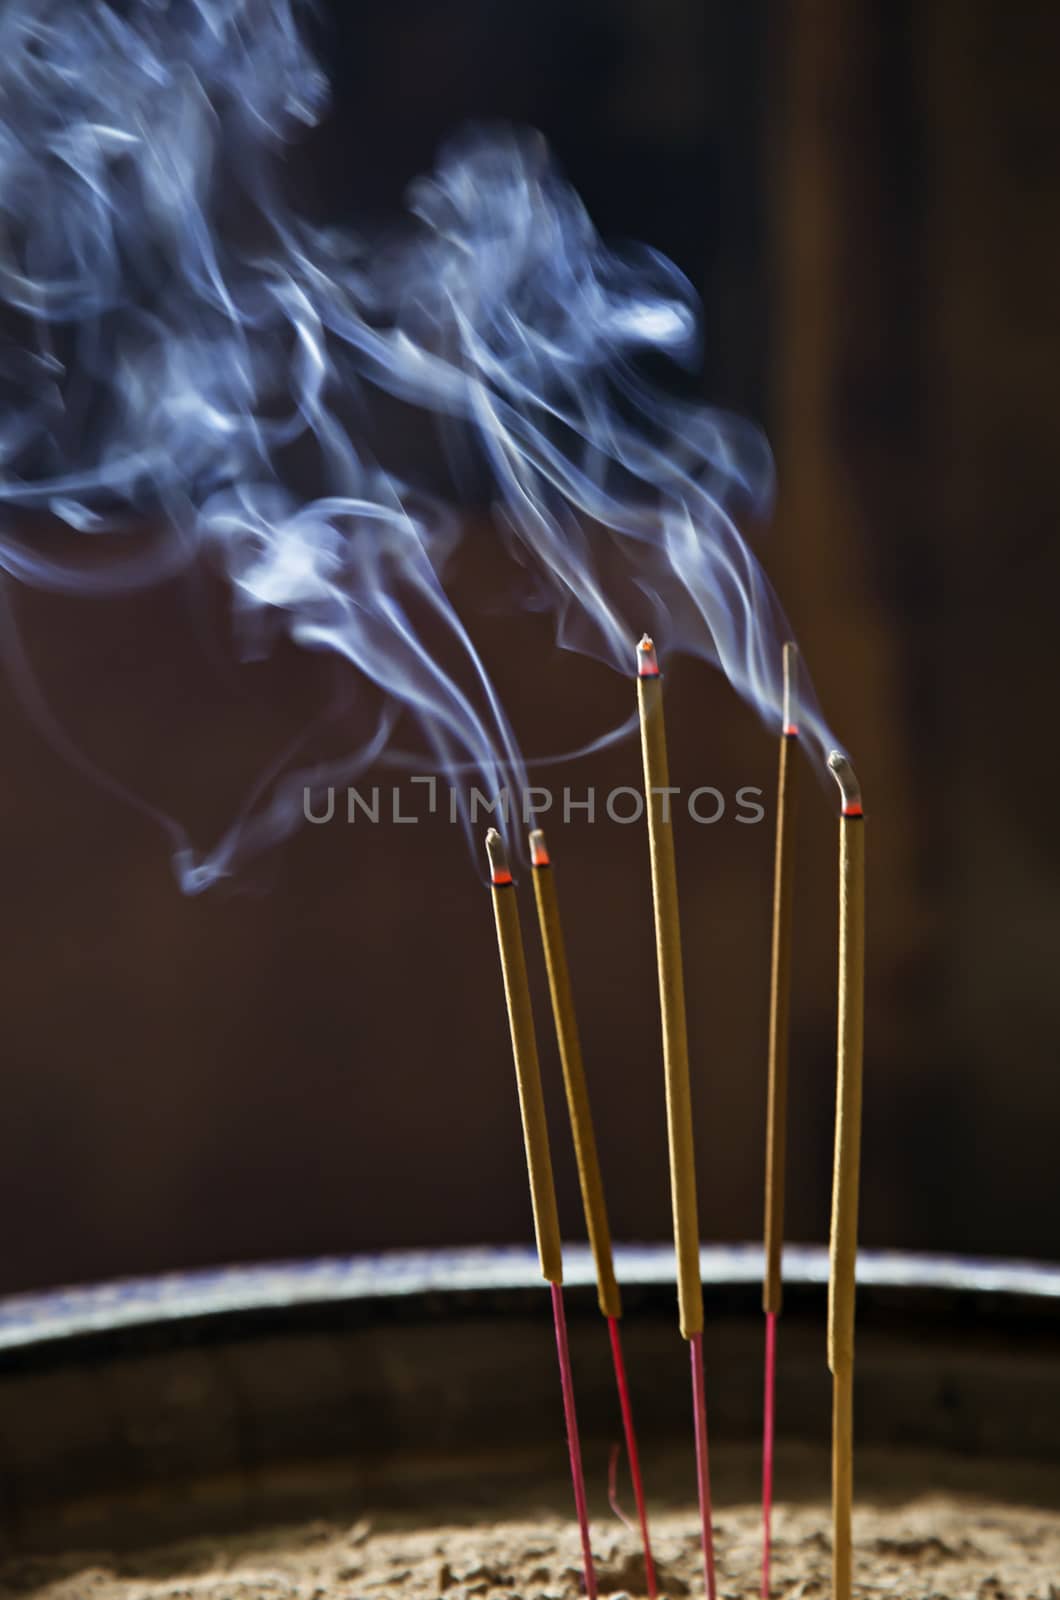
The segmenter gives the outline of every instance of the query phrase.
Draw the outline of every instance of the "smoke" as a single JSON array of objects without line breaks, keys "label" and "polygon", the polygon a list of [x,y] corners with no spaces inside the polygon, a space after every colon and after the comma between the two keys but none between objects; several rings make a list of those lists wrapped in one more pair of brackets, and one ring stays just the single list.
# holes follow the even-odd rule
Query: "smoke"
[{"label": "smoke", "polygon": [[[513,598],[550,610],[561,646],[594,654],[629,676],[639,634],[711,660],[773,726],[780,716],[783,613],[734,519],[766,510],[772,490],[771,456],[759,430],[737,418],[678,400],[648,381],[646,355],[695,361],[699,313],[693,289],[672,264],[648,248],[608,249],[536,134],[475,133],[443,150],[435,173],[412,186],[406,225],[384,244],[309,225],[292,206],[281,183],[284,142],[323,113],[327,87],[300,34],[292,0],[8,1],[0,14],[0,568],[18,582],[85,595],[146,587],[207,561],[226,574],[245,650],[258,652],[280,627],[301,646],[333,653],[384,691],[388,711],[340,769],[345,776],[386,755],[398,720],[413,721],[438,771],[469,770],[487,791],[526,786],[516,735],[445,587],[462,524],[453,506],[377,458],[358,424],[389,393],[473,438],[490,468],[497,534],[511,558]],[[197,890],[297,825],[304,774],[281,762],[212,851],[197,855],[175,822],[165,818],[182,887]],[[819,756],[833,743],[804,682],[799,725]]]}]

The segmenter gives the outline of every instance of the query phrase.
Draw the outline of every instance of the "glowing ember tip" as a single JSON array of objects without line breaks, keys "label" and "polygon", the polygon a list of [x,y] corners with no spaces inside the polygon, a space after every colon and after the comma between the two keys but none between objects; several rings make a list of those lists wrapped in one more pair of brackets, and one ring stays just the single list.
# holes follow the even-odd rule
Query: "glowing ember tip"
[{"label": "glowing ember tip", "polygon": [[550,865],[550,858],[547,847],[544,830],[536,829],[529,833],[529,846],[531,858],[531,862],[534,867],[541,867]]},{"label": "glowing ember tip", "polygon": [[827,764],[840,788],[842,799],[842,810],[844,816],[861,816],[863,812],[861,789],[849,759],[840,752],[834,751],[829,755]]},{"label": "glowing ember tip", "polygon": [[783,685],[782,698],[782,732],[787,736],[794,737],[798,735],[796,689],[799,654],[797,645],[791,640],[783,645],[782,662]]},{"label": "glowing ember tip", "polygon": [[637,647],[638,657],[638,675],[642,677],[650,677],[659,676],[660,672],[656,651],[653,641],[647,635],[643,635]]},{"label": "glowing ember tip", "polygon": [[486,836],[486,849],[490,865],[492,883],[496,886],[509,884],[513,881],[508,859],[507,850],[501,834],[495,829],[490,829]]}]

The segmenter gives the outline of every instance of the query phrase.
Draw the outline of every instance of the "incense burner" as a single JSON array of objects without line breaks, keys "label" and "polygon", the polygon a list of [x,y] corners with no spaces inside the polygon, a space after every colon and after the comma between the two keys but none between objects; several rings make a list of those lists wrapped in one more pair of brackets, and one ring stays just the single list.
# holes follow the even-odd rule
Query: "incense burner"
[{"label": "incense burner", "polygon": [[[314,1518],[321,1549],[333,1535],[359,1550],[387,1528],[428,1529],[441,1517],[482,1529],[501,1514],[550,1515],[571,1539],[559,1404],[548,1353],[552,1335],[534,1256],[515,1250],[414,1254],[200,1274],[10,1301],[0,1315],[3,1539],[24,1574],[27,1556],[89,1549],[131,1552],[162,1541],[229,1535]],[[1060,1269],[866,1254],[859,1265],[858,1425],[866,1503],[992,1484],[994,1492],[1032,1506],[1056,1503],[1060,1475]],[[761,1417],[761,1251],[704,1250],[707,1386],[712,1415],[721,1588],[742,1516],[728,1508],[755,1497]],[[649,1500],[659,1510],[664,1590],[668,1550],[680,1543],[663,1510],[672,1491],[688,1499],[686,1369],[673,1339],[673,1264],[670,1250],[624,1247],[615,1252],[626,1303],[625,1331]],[[828,1375],[823,1352],[827,1258],[822,1251],[789,1249],[785,1262],[785,1334],[780,1353],[778,1585],[783,1578],[786,1507],[800,1528],[826,1503]],[[634,1588],[637,1543],[606,1507],[608,1456],[621,1434],[588,1253],[566,1251],[571,1353],[577,1379],[595,1543],[603,1550],[602,1586]],[[968,1539],[975,1546],[975,1513],[963,1513]],[[826,1546],[827,1514],[821,1510],[818,1540]],[[334,1594],[362,1592],[348,1580]]]}]

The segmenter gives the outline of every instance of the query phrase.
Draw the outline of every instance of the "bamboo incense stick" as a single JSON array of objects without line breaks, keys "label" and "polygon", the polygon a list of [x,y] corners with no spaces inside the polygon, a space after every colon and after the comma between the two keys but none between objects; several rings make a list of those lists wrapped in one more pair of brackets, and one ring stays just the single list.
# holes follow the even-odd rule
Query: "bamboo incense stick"
[{"label": "bamboo incense stick", "polygon": [[558,1215],[536,1039],[517,902],[505,845],[498,831],[490,829],[485,840],[490,867],[492,897],[517,1084],[537,1248],[543,1277],[551,1283],[562,1284],[562,1259]]},{"label": "bamboo incense stick", "polygon": [[591,1547],[585,1489],[562,1291],[562,1257],[557,1207],[535,1032],[515,890],[504,843],[498,831],[491,829],[485,839],[491,874],[491,890],[517,1084],[537,1247],[543,1276],[550,1285],[574,1496],[581,1540],[586,1593],[590,1600],[596,1600],[597,1586]]},{"label": "bamboo incense stick", "polygon": [[675,852],[674,848],[661,676],[654,644],[646,635],[637,646],[637,685],[649,839],[666,1098],[672,1209],[677,1263],[680,1331],[690,1345],[699,1494],[705,1578],[709,1600],[715,1600],[715,1571],[702,1355],[703,1308],[691,1096]]},{"label": "bamboo incense stick", "polygon": [[676,865],[669,800],[669,775],[662,693],[662,680],[653,642],[645,636],[638,646],[638,697],[648,825],[665,1077],[673,1220],[677,1260],[681,1336],[689,1340],[703,1328],[698,1211]]},{"label": "bamboo incense stick", "polygon": [[599,1307],[606,1318],[621,1317],[621,1297],[614,1271],[610,1232],[561,921],[554,871],[543,830],[534,830],[529,837],[534,893],[550,991],[553,1018],[562,1067],[584,1212],[596,1271]]},{"label": "bamboo incense stick", "polygon": [[790,982],[798,726],[793,695],[798,656],[796,645],[788,641],[783,647],[783,698],[778,771],[768,1049],[768,1090],[765,1169],[763,1309],[766,1317],[764,1372],[762,1500],[763,1511],[762,1600],[769,1598],[774,1454],[777,1319],[782,1307],[782,1263],[787,1116]]},{"label": "bamboo incense stick", "polygon": [[828,1315],[828,1364],[833,1377],[832,1493],[833,1497],[833,1600],[850,1600],[852,1585],[853,1396],[856,1259],[862,1096],[864,993],[864,824],[861,791],[848,759],[834,751],[827,762],[840,787],[842,804],[839,828],[839,939],[837,1068]]},{"label": "bamboo incense stick", "polygon": [[608,1323],[613,1362],[644,1555],[649,1600],[656,1600],[657,1588],[642,1479],[620,1335],[621,1297],[614,1271],[610,1231],[561,920],[554,870],[543,829],[530,832],[529,841],[536,906],[547,970],[554,1026],[560,1055],[586,1225],[595,1265],[599,1306]]}]

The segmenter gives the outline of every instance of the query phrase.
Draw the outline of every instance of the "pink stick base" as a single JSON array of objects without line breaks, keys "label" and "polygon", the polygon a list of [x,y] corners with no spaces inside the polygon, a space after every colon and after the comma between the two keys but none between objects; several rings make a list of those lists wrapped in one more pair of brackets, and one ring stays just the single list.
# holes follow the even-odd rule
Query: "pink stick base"
[{"label": "pink stick base", "polygon": [[619,1397],[627,1450],[645,1561],[645,1570],[649,1600],[657,1600],[658,1591],[650,1538],[645,1499],[632,1413],[632,1409],[624,1363],[618,1318],[609,1317],[608,1322],[613,1362]]},{"label": "pink stick base", "polygon": [[716,1590],[706,1411],[702,1347],[702,1335],[698,1333],[691,1336],[690,1345],[694,1413],[698,1496],[701,1520],[704,1570],[708,1600],[716,1600]]},{"label": "pink stick base", "polygon": [[763,1531],[761,1600],[769,1600],[770,1586],[771,1532],[774,1467],[776,1344],[776,1312],[767,1312],[766,1317],[764,1387],[762,1497]]},{"label": "pink stick base", "polygon": [[591,1546],[579,1434],[576,1413],[562,1289],[558,1283],[551,1283],[551,1291],[555,1330],[574,1495],[581,1540],[586,1594],[589,1600],[597,1600],[597,1585]]}]

